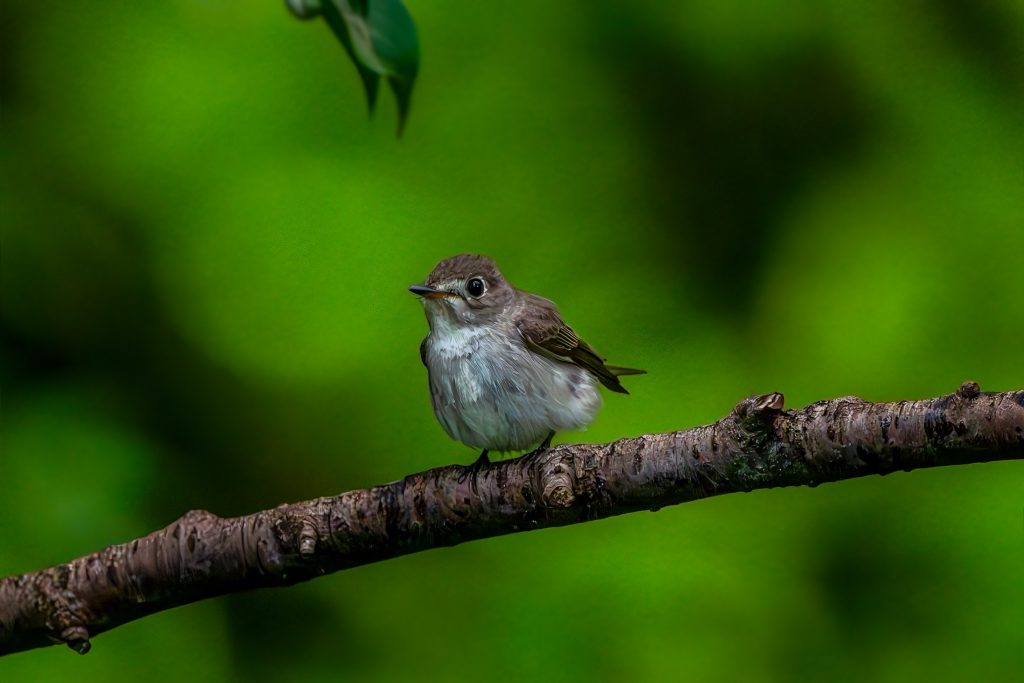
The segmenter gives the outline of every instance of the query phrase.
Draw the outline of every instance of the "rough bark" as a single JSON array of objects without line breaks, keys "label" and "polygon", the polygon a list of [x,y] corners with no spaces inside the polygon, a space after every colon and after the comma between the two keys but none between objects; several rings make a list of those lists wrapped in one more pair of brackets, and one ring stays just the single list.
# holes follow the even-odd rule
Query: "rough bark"
[{"label": "rough bark", "polygon": [[291,584],[350,567],[418,551],[501,534],[569,524],[734,492],[781,486],[807,485],[900,470],[1024,457],[1024,391],[983,393],[970,381],[953,394],[927,400],[876,404],[849,397],[818,402],[797,411],[784,411],[782,393],[743,399],[728,416],[710,425],[670,433],[646,435],[599,445],[565,445],[477,468],[454,465],[426,471],[386,485],[279,507],[230,520],[195,510],[151,535],[51,568],[0,580],[0,655],[61,642],[83,654],[94,635],[167,608],[234,591]]}]

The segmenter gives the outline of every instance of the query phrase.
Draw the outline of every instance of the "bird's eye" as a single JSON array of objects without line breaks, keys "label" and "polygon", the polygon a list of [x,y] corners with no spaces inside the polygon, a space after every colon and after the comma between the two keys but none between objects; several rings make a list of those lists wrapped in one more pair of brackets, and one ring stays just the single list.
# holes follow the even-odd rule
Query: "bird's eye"
[{"label": "bird's eye", "polygon": [[466,292],[473,297],[479,297],[485,292],[485,284],[482,278],[474,277],[469,279],[466,285]]}]

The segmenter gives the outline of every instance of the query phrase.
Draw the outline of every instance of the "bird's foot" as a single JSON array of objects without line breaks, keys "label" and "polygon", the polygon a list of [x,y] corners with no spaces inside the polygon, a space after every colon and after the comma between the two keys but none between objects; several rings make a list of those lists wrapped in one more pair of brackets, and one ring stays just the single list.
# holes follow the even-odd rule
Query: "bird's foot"
[{"label": "bird's foot", "polygon": [[556,432],[551,431],[538,447],[523,455],[522,457],[527,457],[535,455],[550,448],[551,446],[551,442]]},{"label": "bird's foot", "polygon": [[492,464],[488,456],[488,450],[484,449],[474,463],[468,466],[464,466],[462,472],[458,478],[459,483],[463,483],[470,475],[474,475],[482,468]]}]

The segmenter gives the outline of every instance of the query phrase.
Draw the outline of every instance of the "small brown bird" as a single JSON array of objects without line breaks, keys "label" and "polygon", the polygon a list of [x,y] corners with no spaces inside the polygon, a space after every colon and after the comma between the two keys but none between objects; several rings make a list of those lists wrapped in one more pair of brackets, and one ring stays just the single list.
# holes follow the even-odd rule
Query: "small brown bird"
[{"label": "small brown bird", "polygon": [[516,289],[506,281],[492,260],[482,255],[463,254],[439,262],[423,284],[408,289],[422,298],[430,329],[420,348],[421,358],[428,371],[434,414],[450,437],[472,447],[483,449],[478,463],[487,462],[488,451],[520,451],[539,443],[541,448],[548,447],[555,432],[583,428],[593,420],[601,404],[598,383],[618,393],[628,393],[618,379],[623,375],[644,374],[643,370],[606,365],[603,359],[563,321],[554,303],[542,297]]}]

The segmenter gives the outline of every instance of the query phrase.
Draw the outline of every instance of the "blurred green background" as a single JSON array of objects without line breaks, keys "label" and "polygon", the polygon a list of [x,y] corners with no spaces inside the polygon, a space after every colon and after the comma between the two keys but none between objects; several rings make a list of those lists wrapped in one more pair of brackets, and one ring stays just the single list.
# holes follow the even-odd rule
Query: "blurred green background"
[{"label": "blurred green background", "polygon": [[[922,398],[950,392],[968,378],[990,391],[1024,387],[1024,4],[1017,2],[615,2],[410,3],[423,46],[421,72],[405,137],[397,142],[390,96],[369,122],[356,72],[323,22],[295,22],[279,2],[4,3],[2,7],[2,212],[0,576],[52,565],[159,528],[193,507],[228,516],[396,479],[410,472],[477,457],[445,436],[432,414],[417,345],[427,329],[420,304],[405,291],[443,257],[469,250],[493,255],[513,283],[555,299],[576,329],[614,362],[650,370],[630,383],[631,397],[611,395],[593,427],[557,441],[600,441],[714,421],[746,395],[782,390],[790,407],[849,393],[871,400]],[[633,680],[1007,680],[1022,671],[1024,470],[1013,462],[872,477],[810,489],[760,491],[566,528],[487,540],[362,567],[292,588],[231,596],[162,613],[102,635],[84,659],[58,647],[0,659],[0,680],[150,681]]]}]

